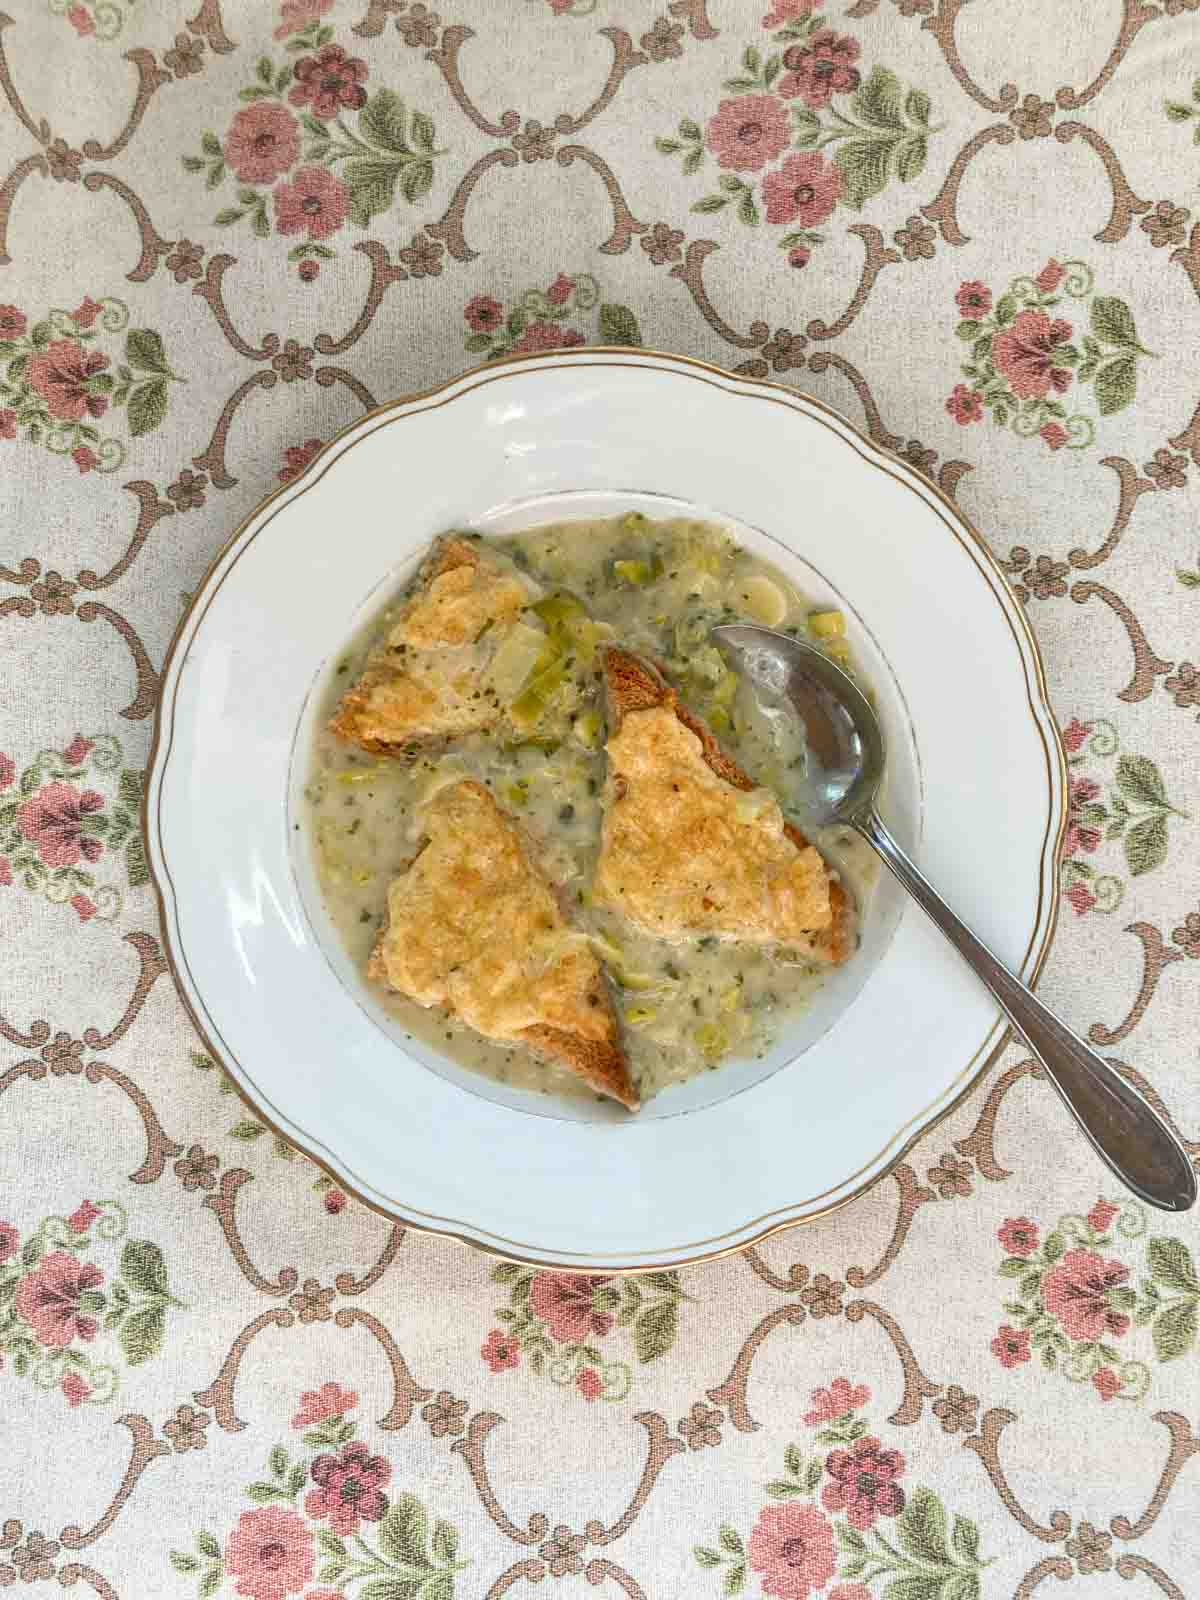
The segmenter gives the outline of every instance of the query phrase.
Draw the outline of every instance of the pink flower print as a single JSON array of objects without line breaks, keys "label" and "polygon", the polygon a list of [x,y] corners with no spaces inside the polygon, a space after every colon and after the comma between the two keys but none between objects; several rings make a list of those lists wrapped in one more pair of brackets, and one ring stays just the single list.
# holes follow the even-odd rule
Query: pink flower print
[{"label": "pink flower print", "polygon": [[79,792],[64,782],[51,782],[38,790],[18,808],[16,819],[21,833],[36,846],[44,864],[51,867],[74,866],[82,857],[90,862],[100,857],[102,846],[99,840],[83,832],[85,816],[103,809],[104,797],[92,789]]},{"label": "pink flower print", "polygon": [[311,462],[323,447],[323,441],[317,438],[311,438],[301,445],[287,447],[284,452],[284,466],[279,470],[278,477],[281,482],[287,482],[300,474]]},{"label": "pink flower print", "polygon": [[16,437],[16,412],[11,408],[0,408],[0,439],[12,439]]},{"label": "pink flower print", "polygon": [[787,109],[774,95],[745,95],[724,100],[706,127],[706,140],[709,150],[716,155],[720,166],[740,171],[759,171],[788,145],[791,136]]},{"label": "pink flower print", "polygon": [[825,220],[834,210],[842,190],[842,175],[840,169],[816,151],[790,156],[764,178],[762,188],[768,223],[787,223],[797,221],[804,227],[814,226]]},{"label": "pink flower print", "polygon": [[297,61],[294,70],[295,83],[288,96],[291,105],[310,107],[314,115],[325,121],[335,117],[341,108],[358,109],[365,104],[367,96],[362,84],[369,74],[366,62],[359,58],[347,56],[342,46],[327,43],[315,56],[306,56]]},{"label": "pink flower print", "polygon": [[811,252],[806,246],[796,246],[791,249],[788,256],[789,265],[795,268],[802,268],[807,266],[811,258]]},{"label": "pink flower print", "polygon": [[982,421],[983,415],[982,396],[976,391],[970,390],[960,382],[946,401],[944,409],[961,425]]},{"label": "pink flower print", "polygon": [[576,1376],[576,1388],[580,1395],[589,1402],[594,1401],[600,1397],[603,1385],[599,1375],[594,1367],[583,1367]]},{"label": "pink flower print", "polygon": [[80,421],[85,413],[97,418],[107,409],[108,401],[103,395],[89,393],[87,382],[109,365],[109,357],[98,351],[87,352],[76,340],[62,339],[50,343],[45,352],[30,357],[26,371],[29,382],[45,400],[50,414],[59,420]]},{"label": "pink flower print", "polygon": [[765,1507],[760,1513],[749,1540],[748,1552],[751,1568],[760,1575],[763,1594],[782,1600],[808,1600],[809,1595],[820,1591],[836,1571],[833,1524],[816,1507],[791,1504]]},{"label": "pink flower print", "polygon": [[68,20],[82,38],[95,33],[95,22],[90,12],[82,5],[76,4],[69,9],[66,14]]},{"label": "pink flower print", "polygon": [[1026,1217],[1008,1218],[998,1231],[997,1236],[1001,1244],[1010,1256],[1028,1257],[1036,1250],[1039,1242],[1039,1230],[1037,1224]]},{"label": "pink flower print", "polygon": [[314,1485],[305,1498],[305,1510],[310,1517],[328,1521],[333,1531],[343,1538],[355,1533],[361,1520],[380,1521],[389,1504],[381,1488],[391,1477],[391,1465],[384,1457],[371,1455],[366,1444],[356,1441],[344,1446],[338,1455],[321,1454],[313,1462],[309,1474]]},{"label": "pink flower print", "polygon": [[1097,1201],[1087,1215],[1087,1221],[1094,1231],[1099,1234],[1105,1233],[1118,1212],[1119,1207],[1102,1199]]},{"label": "pink flower print", "polygon": [[611,1330],[614,1320],[610,1311],[595,1309],[594,1292],[609,1282],[607,1276],[572,1275],[544,1272],[539,1274],[532,1280],[529,1302],[533,1314],[546,1322],[553,1337],[560,1343],[582,1343],[592,1336],[603,1336]]},{"label": "pink flower print", "polygon": [[574,279],[560,273],[546,291],[547,297],[551,304],[558,306],[563,304],[569,298],[574,286]]},{"label": "pink flower print", "polygon": [[1122,1386],[1120,1378],[1110,1367],[1103,1367],[1093,1375],[1092,1382],[1102,1400],[1106,1402],[1112,1399],[1120,1392]]},{"label": "pink flower print", "polygon": [[15,764],[6,753],[0,752],[0,790],[9,787],[15,779]]},{"label": "pink flower print", "polygon": [[830,1591],[828,1600],[875,1600],[865,1585],[857,1584],[839,1585]]},{"label": "pink flower print", "polygon": [[1122,1337],[1131,1325],[1129,1317],[1112,1309],[1108,1300],[1109,1291],[1125,1284],[1129,1277],[1129,1269],[1117,1260],[1106,1260],[1094,1252],[1078,1248],[1067,1252],[1045,1277],[1042,1288],[1044,1305],[1047,1311],[1058,1319],[1064,1331],[1074,1340],[1095,1341],[1105,1336]]},{"label": "pink flower print", "polygon": [[979,280],[963,281],[955,297],[957,306],[962,318],[968,320],[981,320],[992,307],[992,295],[990,289]]},{"label": "pink flower print", "polygon": [[281,1600],[302,1590],[312,1577],[314,1568],[313,1535],[300,1517],[292,1509],[274,1505],[243,1513],[227,1542],[225,1553],[225,1572],[236,1580],[236,1593],[251,1600]]},{"label": "pink flower print", "polygon": [[574,329],[562,329],[555,322],[535,321],[528,325],[523,334],[513,347],[517,352],[533,352],[584,345],[585,341],[582,333]]},{"label": "pink flower print", "polygon": [[333,0],[284,0],[280,10],[281,22],[274,32],[274,39],[281,41],[311,25],[324,15],[332,8]]},{"label": "pink flower print", "polygon": [[77,734],[63,751],[64,762],[70,767],[77,767],[83,762],[86,756],[94,746],[94,741],[84,738],[81,734]]},{"label": "pink flower print", "polygon": [[1056,259],[1051,258],[1036,276],[1035,281],[1043,293],[1052,293],[1058,286],[1065,275],[1065,270]]},{"label": "pink flower print", "polygon": [[772,0],[772,8],[762,19],[763,28],[772,29],[786,22],[809,15],[820,6],[823,0]]},{"label": "pink flower print", "polygon": [[1068,821],[1063,842],[1064,857],[1070,857],[1080,850],[1091,852],[1098,847],[1102,836],[1098,828],[1082,821],[1086,808],[1097,799],[1101,792],[1098,783],[1084,777],[1070,779]]},{"label": "pink flower print", "polygon": [[87,446],[78,446],[71,453],[72,459],[81,474],[85,474],[95,468],[99,463],[100,457]]},{"label": "pink flower print", "polygon": [[338,1215],[346,1206],[346,1196],[340,1190],[331,1189],[325,1193],[324,1202],[324,1208],[329,1215]]},{"label": "pink flower print", "polygon": [[97,908],[94,902],[84,894],[76,894],[70,898],[70,904],[81,920],[85,922],[89,920],[96,914]]},{"label": "pink flower print", "polygon": [[348,211],[349,201],[347,188],[336,175],[319,166],[309,166],[296,171],[290,183],[280,183],[273,192],[275,205],[277,230],[284,235],[306,231],[310,239],[323,240],[343,227]]},{"label": "pink flower print", "polygon": [[75,1372],[69,1372],[62,1377],[61,1390],[71,1408],[77,1407],[90,1396],[92,1390],[79,1374]]},{"label": "pink flower print", "polygon": [[1012,1368],[1031,1359],[1030,1336],[1027,1330],[1015,1330],[1009,1325],[1002,1325],[991,1343],[992,1352],[1005,1368]]},{"label": "pink flower print", "polygon": [[502,1333],[500,1329],[492,1328],[481,1351],[481,1356],[494,1374],[518,1366],[520,1358],[520,1348],[516,1340]]},{"label": "pink flower print", "polygon": [[814,1408],[805,1413],[803,1419],[806,1424],[814,1425],[835,1420],[854,1411],[868,1402],[872,1393],[867,1385],[853,1385],[843,1376],[834,1379],[829,1388],[816,1388],[810,1395]]},{"label": "pink flower print", "polygon": [[1066,897],[1078,915],[1083,916],[1096,905],[1096,898],[1082,881],[1076,881],[1066,892]]},{"label": "pink flower print", "polygon": [[995,366],[1008,380],[1014,394],[1021,399],[1044,398],[1052,388],[1060,394],[1069,387],[1072,376],[1068,368],[1054,365],[1055,348],[1071,338],[1072,326],[1062,319],[1051,320],[1042,310],[1030,308],[1018,313],[1011,327],[996,335],[993,341],[992,353]]},{"label": "pink flower print", "polygon": [[246,183],[270,184],[287,171],[300,154],[299,126],[293,114],[278,102],[260,102],[238,110],[232,121],[224,145],[226,160],[239,180]]},{"label": "pink flower print", "polygon": [[9,1221],[0,1222],[0,1263],[7,1262],[16,1251],[20,1243],[20,1236],[18,1230]]},{"label": "pink flower print", "polygon": [[14,340],[20,337],[26,330],[27,320],[24,314],[13,304],[0,305],[0,339],[9,340]]},{"label": "pink flower print", "polygon": [[5,887],[11,886],[13,879],[11,864],[7,857],[0,856],[0,886]]},{"label": "pink flower print", "polygon": [[815,35],[804,45],[795,45],[784,52],[783,63],[788,70],[778,84],[778,93],[785,99],[801,98],[810,109],[818,110],[827,106],[833,95],[852,91],[859,86],[860,74],[854,65],[862,51],[859,43],[852,36],[841,36],[827,29]]},{"label": "pink flower print", "polygon": [[91,328],[101,308],[100,303],[95,301],[89,296],[85,296],[83,302],[72,314],[72,320],[81,328],[86,330]]},{"label": "pink flower print", "polygon": [[89,1200],[85,1199],[67,1219],[68,1224],[73,1231],[81,1234],[87,1232],[93,1220],[101,1214],[100,1209]]},{"label": "pink flower print", "polygon": [[1063,743],[1068,753],[1075,753],[1083,744],[1092,731],[1093,724],[1081,722],[1073,716],[1070,721],[1062,730]]},{"label": "pink flower print", "polygon": [[827,1459],[826,1468],[833,1480],[824,1487],[821,1498],[826,1509],[833,1512],[845,1511],[850,1524],[861,1531],[870,1528],[880,1516],[897,1516],[904,1506],[905,1493],[895,1481],[904,1471],[904,1459],[898,1452],[882,1448],[879,1439],[869,1437],[859,1440],[848,1450],[834,1450]]},{"label": "pink flower print", "polygon": [[302,1392],[299,1410],[291,1419],[291,1425],[297,1429],[308,1427],[319,1423],[332,1416],[342,1416],[359,1405],[359,1396],[357,1392],[341,1388],[336,1382],[328,1381],[318,1390]]},{"label": "pink flower print", "polygon": [[549,0],[550,8],[555,15],[567,14],[575,0]]},{"label": "pink flower print", "polygon": [[1056,451],[1068,442],[1069,436],[1066,430],[1057,422],[1047,422],[1040,430],[1039,435],[1052,451]]},{"label": "pink flower print", "polygon": [[104,1282],[103,1274],[95,1265],[79,1261],[69,1252],[59,1250],[47,1254],[35,1269],[23,1278],[18,1286],[14,1302],[17,1313],[30,1327],[40,1342],[48,1347],[65,1348],[77,1337],[85,1341],[94,1339],[98,1325],[94,1317],[81,1313],[81,1297]]},{"label": "pink flower print", "polygon": [[464,309],[464,317],[474,332],[490,332],[499,326],[503,320],[503,306],[492,297],[484,295],[475,297],[469,301]]}]

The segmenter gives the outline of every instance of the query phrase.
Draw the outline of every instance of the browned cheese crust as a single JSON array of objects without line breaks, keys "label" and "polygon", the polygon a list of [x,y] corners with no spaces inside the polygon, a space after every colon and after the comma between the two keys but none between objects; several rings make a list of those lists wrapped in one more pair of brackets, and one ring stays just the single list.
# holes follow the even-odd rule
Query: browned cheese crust
[{"label": "browned cheese crust", "polygon": [[775,798],[759,790],[760,804],[747,812],[736,796],[757,790],[752,781],[720,747],[708,727],[685,708],[655,666],[627,650],[611,646],[605,657],[611,779],[594,894],[652,935],[675,941],[709,935],[763,944],[784,943],[802,948],[817,960],[835,964],[846,960],[853,947],[853,909],[841,884],[801,832],[783,818]]},{"label": "browned cheese crust", "polygon": [[601,1093],[634,1110],[641,1104],[619,1037],[616,1016],[601,967],[586,937],[570,926],[552,888],[532,862],[521,831],[479,782],[464,780],[438,790],[421,813],[427,840],[414,860],[389,886],[387,923],[371,958],[367,974],[426,1007],[441,1006],[488,1039],[523,1046],[542,1058],[561,1065]]},{"label": "browned cheese crust", "polygon": [[376,754],[400,757],[419,745],[492,728],[502,719],[496,696],[486,693],[485,675],[497,638],[480,641],[495,626],[496,635],[517,618],[530,599],[530,589],[506,567],[482,553],[476,542],[451,535],[437,542],[420,575],[418,587],[381,647],[373,653],[360,677],[342,699],[329,726],[336,735]]}]

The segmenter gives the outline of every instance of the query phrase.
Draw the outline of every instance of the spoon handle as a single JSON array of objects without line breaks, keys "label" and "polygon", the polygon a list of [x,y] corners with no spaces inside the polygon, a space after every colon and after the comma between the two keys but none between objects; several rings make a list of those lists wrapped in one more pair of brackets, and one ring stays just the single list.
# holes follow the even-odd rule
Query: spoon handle
[{"label": "spoon handle", "polygon": [[952,943],[988,989],[1044,1068],[1099,1156],[1128,1188],[1145,1202],[1160,1209],[1179,1212],[1189,1209],[1197,1197],[1197,1177],[1185,1149],[1150,1105],[1117,1072],[1115,1068],[1062,1023],[1024,983],[1011,972],[955,914],[892,837],[873,809],[855,824],[898,879]]}]

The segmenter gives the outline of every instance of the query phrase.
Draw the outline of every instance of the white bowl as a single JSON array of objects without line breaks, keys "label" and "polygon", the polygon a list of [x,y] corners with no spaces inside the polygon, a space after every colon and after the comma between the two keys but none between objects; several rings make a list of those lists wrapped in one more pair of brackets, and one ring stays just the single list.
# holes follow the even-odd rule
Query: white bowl
[{"label": "white bowl", "polygon": [[786,569],[804,593],[846,611],[853,653],[876,692],[890,751],[885,813],[933,881],[1004,958],[1032,979],[1045,955],[1057,909],[1056,853],[1065,817],[1065,767],[1032,635],[1002,573],[957,509],[923,478],[813,399],[679,358],[625,350],[584,350],[501,361],[363,418],[251,516],[216,560],[180,627],[166,667],[147,791],[147,845],[178,983],[199,1029],[258,1114],[362,1199],[385,1213],[519,1259],[592,1270],[672,1265],[748,1245],[778,1227],[823,1214],[875,1182],[984,1070],[1004,1031],[993,1002],[890,880],[871,899],[861,948],[762,1062],[734,1063],[657,1097],[635,1118],[591,1102],[557,1101],[486,1081],[407,1038],[349,962],[326,920],[295,813],[324,676],[359,621],[405,576],[433,536],[454,526],[501,534],[542,521],[630,510],[709,517]]}]

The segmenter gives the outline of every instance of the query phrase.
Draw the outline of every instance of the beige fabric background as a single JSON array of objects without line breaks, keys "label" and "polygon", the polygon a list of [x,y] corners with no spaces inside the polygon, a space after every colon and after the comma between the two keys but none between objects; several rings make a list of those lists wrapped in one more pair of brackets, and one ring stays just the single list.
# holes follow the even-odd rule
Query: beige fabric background
[{"label": "beige fabric background", "polygon": [[133,825],[162,657],[186,599],[229,530],[319,441],[375,403],[435,383],[501,347],[632,339],[804,386],[933,474],[991,540],[1029,607],[1070,752],[1074,802],[1060,921],[1042,992],[1158,1097],[1185,1138],[1198,1131],[1200,535],[1197,531],[1200,39],[1196,0],[775,0],[460,0],[438,10],[401,0],[9,0],[0,21],[0,752],[0,1582],[121,1596],[479,1597],[543,1582],[568,1594],[988,1600],[1074,1584],[1091,1596],[1200,1594],[1196,1226],[1125,1204],[1019,1050],[875,1192],[831,1219],[736,1257],[636,1287],[518,1274],[448,1243],[388,1228],[271,1140],[204,1058],[173,993]]}]

